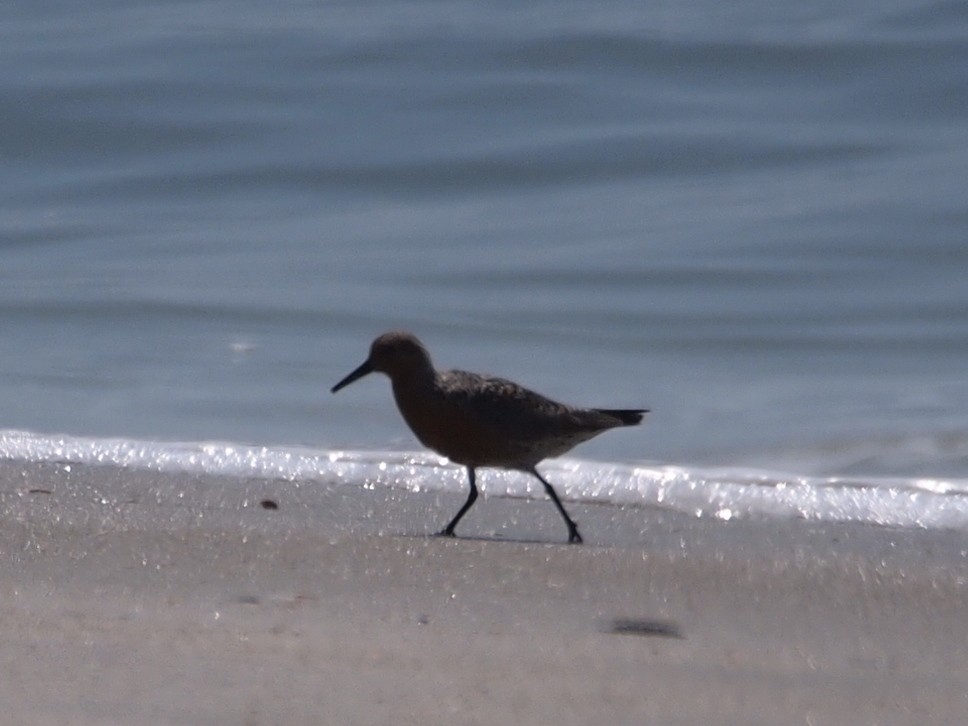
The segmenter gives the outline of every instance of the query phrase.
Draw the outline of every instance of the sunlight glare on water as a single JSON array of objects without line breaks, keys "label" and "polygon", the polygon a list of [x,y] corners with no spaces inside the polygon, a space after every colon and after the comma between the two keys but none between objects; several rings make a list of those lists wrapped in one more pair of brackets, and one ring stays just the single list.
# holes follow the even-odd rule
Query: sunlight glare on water
[{"label": "sunlight glare on water", "polygon": [[[566,500],[622,506],[659,508],[725,521],[747,518],[790,518],[875,524],[887,526],[968,529],[968,480],[923,480],[917,479],[855,480],[793,476],[753,470],[666,466],[633,466],[564,459],[544,463],[540,467]],[[398,488],[415,492],[467,489],[464,468],[446,463],[440,456],[415,452],[363,452],[242,446],[216,443],[169,443],[71,437],[48,437],[14,430],[0,432],[0,455],[5,459],[115,466],[162,471],[193,472],[240,478],[272,478],[297,483],[324,482],[359,488]],[[544,497],[542,489],[528,474],[484,468],[478,482],[485,496]]]}]

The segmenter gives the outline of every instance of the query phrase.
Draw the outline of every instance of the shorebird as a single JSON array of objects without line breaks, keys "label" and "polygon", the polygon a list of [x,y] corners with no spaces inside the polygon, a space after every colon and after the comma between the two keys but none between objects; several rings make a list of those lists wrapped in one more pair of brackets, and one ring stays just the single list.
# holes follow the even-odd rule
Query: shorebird
[{"label": "shorebird", "polygon": [[568,526],[569,543],[582,543],[577,525],[567,513],[553,487],[534,467],[544,459],[562,455],[578,444],[612,428],[638,424],[648,409],[621,410],[578,408],[556,402],[508,380],[458,370],[436,371],[426,348],[415,336],[407,332],[393,331],[381,335],[372,342],[368,359],[331,388],[332,394],[372,372],[382,372],[390,378],[397,406],[407,424],[424,445],[466,468],[471,491],[466,502],[439,535],[455,537],[455,527],[477,499],[476,468],[495,467],[530,473],[540,481]]}]

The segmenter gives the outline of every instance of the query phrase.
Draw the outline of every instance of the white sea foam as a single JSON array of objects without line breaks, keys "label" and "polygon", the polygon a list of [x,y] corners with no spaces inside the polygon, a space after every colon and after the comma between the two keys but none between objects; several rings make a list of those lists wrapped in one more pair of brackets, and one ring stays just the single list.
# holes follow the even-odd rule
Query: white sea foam
[{"label": "white sea foam", "polygon": [[[868,478],[811,477],[742,468],[708,468],[651,463],[639,464],[594,462],[572,459],[545,462],[541,468],[567,500],[593,503],[663,508],[702,518],[725,520],[749,518],[791,518],[860,523],[899,527],[968,529],[968,479]],[[433,454],[391,451],[337,451],[290,447],[265,447],[213,442],[181,443],[43,435],[20,431],[0,431],[0,458],[38,462],[65,462],[171,472],[187,472],[232,477],[266,478],[302,482],[323,480],[348,486],[404,488],[411,491],[461,489],[466,486],[462,469]],[[526,474],[487,469],[479,479],[483,490],[490,495],[517,497],[543,496],[540,485]]]}]

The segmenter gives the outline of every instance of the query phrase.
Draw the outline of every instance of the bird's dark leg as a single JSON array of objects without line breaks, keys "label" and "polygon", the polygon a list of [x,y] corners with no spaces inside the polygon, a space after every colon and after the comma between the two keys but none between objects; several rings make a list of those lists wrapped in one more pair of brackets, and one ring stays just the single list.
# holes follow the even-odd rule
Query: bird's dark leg
[{"label": "bird's dark leg", "polygon": [[475,469],[467,466],[467,470],[470,487],[469,496],[464,504],[447,526],[438,534],[441,536],[455,536],[454,528],[474,503],[478,495],[475,477]]},{"label": "bird's dark leg", "polygon": [[554,489],[534,468],[528,470],[541,482],[567,524],[569,532],[569,543],[582,543],[583,540],[578,531],[577,524],[570,518],[559,499]]}]

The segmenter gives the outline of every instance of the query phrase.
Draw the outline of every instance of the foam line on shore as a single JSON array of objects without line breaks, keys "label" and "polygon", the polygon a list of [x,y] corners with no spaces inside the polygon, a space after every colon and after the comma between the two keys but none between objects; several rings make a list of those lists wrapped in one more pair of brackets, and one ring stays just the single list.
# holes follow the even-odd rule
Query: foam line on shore
[{"label": "foam line on shore", "polygon": [[[587,503],[667,509],[698,517],[719,519],[771,518],[850,522],[897,527],[968,529],[968,480],[950,479],[808,477],[742,468],[714,468],[652,464],[608,463],[564,459],[545,462],[541,467],[567,500]],[[365,488],[389,487],[410,490],[461,490],[466,486],[463,469],[433,454],[422,452],[364,451],[338,451],[296,447],[267,447],[214,442],[156,442],[117,438],[91,438],[0,430],[0,457],[35,462],[62,462],[247,478],[274,479],[297,482],[321,481]],[[485,470],[479,480],[485,493],[492,496],[539,498],[545,496],[528,476],[512,472]]]}]

